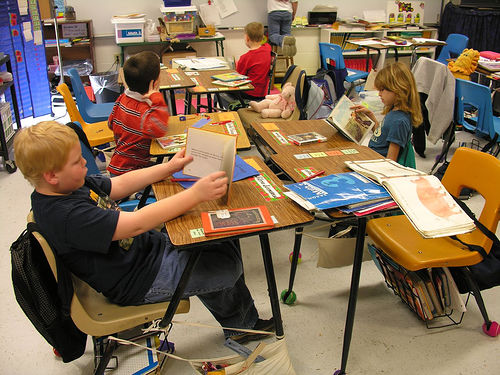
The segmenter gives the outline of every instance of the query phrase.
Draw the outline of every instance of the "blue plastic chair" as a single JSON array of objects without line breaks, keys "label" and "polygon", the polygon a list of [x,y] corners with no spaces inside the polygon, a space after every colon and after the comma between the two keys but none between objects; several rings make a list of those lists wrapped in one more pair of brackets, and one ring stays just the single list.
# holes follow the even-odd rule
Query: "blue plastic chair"
[{"label": "blue plastic chair", "polygon": [[86,93],[80,77],[77,70],[74,67],[68,70],[71,80],[73,91],[75,96],[79,111],[84,121],[88,123],[93,123],[103,121],[107,121],[110,114],[114,106],[114,102],[110,103],[95,104],[91,102]]},{"label": "blue plastic chair", "polygon": [[[456,107],[456,122],[467,129],[483,135],[489,136],[491,141],[481,150],[485,152],[489,150],[494,144],[499,142],[500,132],[500,118],[493,116],[491,96],[490,89],[483,85],[473,82],[457,78],[455,91],[457,100]],[[477,124],[475,126],[464,120],[464,110],[468,107],[472,107],[477,109],[477,117],[470,118]],[[499,147],[495,153],[498,154]]]},{"label": "blue plastic chair", "polygon": [[446,44],[441,50],[440,54],[436,60],[446,65],[448,64],[447,59],[454,58],[458,57],[467,46],[469,39],[467,36],[460,34],[449,34],[446,40]]},{"label": "blue plastic chair", "polygon": [[[330,65],[334,65],[335,69],[338,70],[346,69],[341,47],[337,45],[329,43],[319,43],[321,67],[328,70],[328,66],[327,59],[331,60],[330,61]],[[356,81],[362,80],[366,80],[369,74],[368,72],[347,68],[347,76],[343,79],[351,85],[348,92],[356,85]]]}]

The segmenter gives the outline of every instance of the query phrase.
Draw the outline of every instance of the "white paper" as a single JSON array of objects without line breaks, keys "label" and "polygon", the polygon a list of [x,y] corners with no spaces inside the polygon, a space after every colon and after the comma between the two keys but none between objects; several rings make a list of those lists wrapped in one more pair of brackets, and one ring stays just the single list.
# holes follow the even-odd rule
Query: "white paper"
[{"label": "white paper", "polygon": [[33,36],[31,28],[31,24],[28,20],[28,22],[24,22],[22,23],[23,35],[26,42],[33,40]]},{"label": "white paper", "polygon": [[223,18],[227,17],[232,14],[237,12],[238,10],[233,0],[214,0],[214,4],[217,6],[220,16]]},{"label": "white paper", "polygon": [[363,18],[365,21],[372,22],[385,22],[386,18],[386,14],[385,10],[364,10],[363,13]]},{"label": "white paper", "polygon": [[40,30],[35,30],[33,34],[34,34],[34,44],[37,45],[41,45],[43,44],[42,31]]},{"label": "white paper", "polygon": [[17,1],[18,5],[19,12],[21,16],[29,14],[28,13],[28,5],[27,0],[19,0]]},{"label": "white paper", "polygon": [[225,67],[226,66],[224,62],[216,58],[194,58],[190,59],[172,59],[173,63],[177,64],[177,66],[185,67],[186,69],[197,70],[207,70],[216,68]]},{"label": "white paper", "polygon": [[198,7],[200,7],[200,16],[202,20],[205,25],[216,25],[216,26],[221,24],[221,19],[219,15],[218,9],[215,5],[211,5],[207,4],[202,4]]}]

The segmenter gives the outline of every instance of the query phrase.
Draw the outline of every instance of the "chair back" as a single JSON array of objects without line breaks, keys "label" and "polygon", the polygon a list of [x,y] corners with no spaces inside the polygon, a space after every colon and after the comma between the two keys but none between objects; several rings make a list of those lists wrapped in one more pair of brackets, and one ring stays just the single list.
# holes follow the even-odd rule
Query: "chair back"
[{"label": "chair back", "polygon": [[330,62],[330,66],[335,66],[335,69],[342,69],[346,68],[344,60],[342,53],[342,48],[336,44],[320,42],[319,45],[320,52],[321,68],[328,70],[328,60],[333,61],[334,64]]},{"label": "chair back", "polygon": [[[478,192],[484,198],[485,203],[479,218],[479,221],[491,231],[496,232],[500,216],[500,194],[498,194],[500,183],[500,160],[487,153],[465,147],[461,147],[456,150],[446,171],[442,179],[443,186],[454,196],[458,197],[462,188],[470,188]],[[476,229],[479,240],[473,243],[481,245],[484,249],[489,249],[491,245],[491,241],[484,236],[480,230]]]},{"label": "chair back", "polygon": [[83,130],[81,124],[76,121],[67,124],[67,126],[71,127],[77,134],[79,138],[82,152],[82,155],[86,161],[87,171],[87,176],[92,175],[100,175],[101,173],[97,165],[96,160],[84,131]]},{"label": "chair back", "polygon": [[446,65],[448,64],[447,59],[458,57],[467,46],[469,39],[467,36],[460,34],[449,34],[446,40],[446,44],[441,50],[440,54],[436,60]]},{"label": "chair back", "polygon": [[303,103],[304,93],[304,82],[306,78],[305,72],[299,67],[295,65],[291,65],[288,69],[283,78],[282,87],[285,83],[290,82],[295,88],[295,97],[296,105],[294,110],[291,116],[286,120],[297,120],[301,119],[301,111],[299,107],[299,103]]},{"label": "chair back", "polygon": [[271,51],[271,63],[268,75],[268,88],[267,93],[270,94],[270,92],[273,86],[274,82],[274,76],[277,58],[277,53],[273,51]]},{"label": "chair back", "polygon": [[489,135],[492,139],[495,135],[495,131],[493,123],[493,116],[491,98],[491,94],[489,88],[483,85],[473,82],[457,78],[455,91],[456,101],[456,110],[455,114],[457,123],[463,125],[464,123],[464,111],[467,104],[477,108],[478,112],[476,130],[481,133]]},{"label": "chair back", "polygon": [[88,110],[86,109],[93,105],[93,104],[88,97],[86,93],[82,82],[77,70],[74,68],[68,69],[68,73],[70,76],[72,87],[77,103],[79,107],[82,112]]},{"label": "chair back", "polygon": [[78,122],[82,125],[85,123],[80,113],[71,93],[68,87],[65,83],[62,83],[55,88],[62,96],[64,100],[68,113],[72,122]]},{"label": "chair back", "polygon": [[[170,302],[166,302],[136,306],[120,306],[112,303],[103,295],[92,288],[86,283],[73,275],[73,283],[74,293],[71,305],[71,317],[75,324],[82,332],[95,337],[105,336],[133,328],[156,319],[162,318]],[[40,232],[34,231],[33,235],[42,248],[52,271],[57,281],[57,272],[55,256],[49,244]],[[185,313],[189,312],[189,299],[181,301],[175,313]],[[28,216],[28,222],[34,222],[34,217],[32,211]]]}]

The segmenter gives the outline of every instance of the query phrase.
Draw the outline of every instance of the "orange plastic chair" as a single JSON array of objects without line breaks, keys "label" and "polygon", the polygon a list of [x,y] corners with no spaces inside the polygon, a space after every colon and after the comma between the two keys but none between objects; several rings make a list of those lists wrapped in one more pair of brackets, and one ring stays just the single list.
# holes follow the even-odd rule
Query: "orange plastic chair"
[{"label": "orange plastic chair", "polygon": [[68,87],[64,82],[56,87],[57,91],[62,95],[71,121],[78,122],[82,125],[82,128],[87,136],[90,146],[93,147],[108,143],[114,141],[114,135],[111,129],[109,129],[107,121],[103,121],[94,123],[86,123],[83,119],[80,113]]},{"label": "orange plastic chair", "polygon": [[[483,331],[487,334],[494,337],[498,335],[500,331],[498,323],[489,320],[480,292],[467,267],[481,262],[483,257],[477,252],[471,251],[457,241],[447,237],[428,239],[423,238],[414,228],[405,215],[373,219],[368,222],[366,230],[377,248],[407,270],[412,271],[437,267],[460,267],[475,298],[484,320]],[[450,194],[458,197],[461,190],[465,187],[475,189],[485,200],[485,204],[478,220],[495,234],[500,217],[500,195],[497,190],[500,185],[500,161],[491,155],[475,150],[463,147],[457,149],[442,180],[443,184]],[[472,232],[458,236],[464,243],[479,245],[489,252],[493,243],[477,228]]]}]

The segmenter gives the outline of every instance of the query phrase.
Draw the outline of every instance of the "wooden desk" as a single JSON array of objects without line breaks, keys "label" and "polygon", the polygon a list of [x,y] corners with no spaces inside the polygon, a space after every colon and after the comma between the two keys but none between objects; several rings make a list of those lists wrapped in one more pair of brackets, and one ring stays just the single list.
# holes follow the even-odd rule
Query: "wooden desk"
[{"label": "wooden desk", "polygon": [[209,70],[201,71],[197,71],[198,75],[192,76],[190,77],[196,81],[196,86],[192,87],[187,90],[186,111],[185,113],[190,113],[190,106],[192,95],[197,95],[197,112],[199,112],[201,95],[207,94],[207,104],[209,113],[213,111],[211,94],[215,94],[216,96],[220,93],[225,92],[233,93],[237,95],[243,91],[253,90],[254,86],[250,83],[236,87],[230,87],[215,85],[211,83],[215,80],[210,77],[215,74],[233,73],[237,71],[233,69],[228,69],[224,70],[219,70],[215,71]]},{"label": "wooden desk", "polygon": [[[200,120],[206,118],[212,120],[201,128],[203,129],[222,133],[228,133],[226,126],[224,124],[210,125],[213,123],[229,120],[234,121],[238,134],[236,144],[237,150],[247,150],[251,148],[251,146],[245,130],[237,112],[218,112],[205,115],[197,114],[181,116],[173,116],[169,118],[169,121],[166,135],[173,135],[183,133],[188,128]],[[156,141],[152,141],[150,148],[150,155],[160,158],[159,162],[162,162],[164,156],[170,155],[173,153],[167,153]],[[184,117],[187,119],[182,121],[181,122],[180,117]]]},{"label": "wooden desk", "polygon": [[[225,240],[237,240],[244,237],[259,235],[271,306],[276,328],[276,334],[279,339],[284,335],[282,323],[271,252],[268,235],[270,232],[302,226],[313,223],[314,217],[302,209],[289,199],[285,198],[282,192],[283,185],[280,181],[263,162],[260,158],[252,157],[244,160],[251,160],[252,165],[257,167],[261,175],[232,183],[230,205],[219,205],[217,201],[205,202],[189,211],[181,216],[166,223],[165,226],[173,245],[183,249],[191,248],[198,245]],[[211,210],[248,207],[258,205],[266,205],[271,215],[275,217],[277,222],[273,229],[244,234],[208,237],[197,237],[191,235],[192,231],[198,231],[202,226],[200,212]],[[170,323],[193,267],[200,253],[192,248],[190,258],[160,326],[164,327]],[[183,189],[179,184],[168,180],[153,184],[154,191],[157,199],[165,198],[179,192]],[[266,196],[262,191],[271,191],[275,197]],[[265,190],[261,188],[262,184],[257,181],[264,181]]]},{"label": "wooden desk", "polygon": [[[191,87],[196,85],[185,72],[177,68],[162,68],[160,71],[159,81],[160,85],[159,89],[163,94],[172,116],[176,116],[177,114],[175,96],[175,90]],[[119,68],[118,83],[123,85],[127,88],[123,72],[123,68]],[[170,99],[167,95],[168,91],[170,94]]]}]

